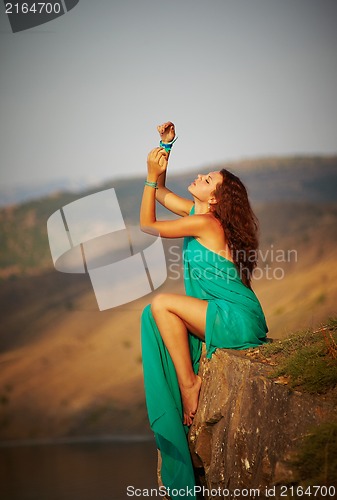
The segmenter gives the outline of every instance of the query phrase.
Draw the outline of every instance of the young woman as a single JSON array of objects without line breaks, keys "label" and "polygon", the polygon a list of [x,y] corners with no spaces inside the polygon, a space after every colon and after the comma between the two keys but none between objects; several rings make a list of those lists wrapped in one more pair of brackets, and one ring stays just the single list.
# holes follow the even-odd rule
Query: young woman
[{"label": "young woman", "polygon": [[[211,357],[216,348],[244,349],[257,346],[266,341],[267,326],[260,304],[251,287],[251,277],[257,262],[257,222],[250,205],[245,187],[237,177],[225,169],[198,176],[188,187],[192,200],[177,196],[165,186],[166,168],[175,133],[174,124],[168,122],[158,127],[161,138],[161,147],[151,150],[147,160],[148,173],[144,189],[140,213],[140,224],[143,231],[166,238],[184,237],[183,259],[186,295],[161,293],[155,296],[151,305],[144,310],[142,318],[142,344],[145,390],[150,423],[155,433],[158,447],[162,456],[162,476],[165,486],[186,487],[193,483],[193,471],[189,462],[186,435],[197,409],[201,380],[197,373],[202,341],[206,342],[207,357]],[[181,217],[176,220],[160,221],[156,218],[156,199],[168,209]],[[178,431],[179,425],[184,431],[184,437]]]}]

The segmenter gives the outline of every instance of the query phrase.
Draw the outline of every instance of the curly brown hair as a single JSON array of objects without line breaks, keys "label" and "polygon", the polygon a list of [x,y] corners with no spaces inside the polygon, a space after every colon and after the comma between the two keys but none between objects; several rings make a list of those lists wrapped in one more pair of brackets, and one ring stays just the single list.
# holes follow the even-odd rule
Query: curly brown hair
[{"label": "curly brown hair", "polygon": [[240,179],[232,173],[223,168],[220,172],[223,177],[223,182],[217,185],[214,194],[217,201],[212,207],[213,214],[219,219],[224,230],[226,240],[234,262],[239,272],[242,282],[249,288],[251,288],[251,283],[252,273],[257,264],[258,248],[258,221],[250,205],[246,188]]}]

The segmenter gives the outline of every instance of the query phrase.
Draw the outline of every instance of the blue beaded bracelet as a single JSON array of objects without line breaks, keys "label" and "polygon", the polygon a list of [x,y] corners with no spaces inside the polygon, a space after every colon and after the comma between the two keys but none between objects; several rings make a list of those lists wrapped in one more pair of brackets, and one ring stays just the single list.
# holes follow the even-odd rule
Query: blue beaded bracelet
[{"label": "blue beaded bracelet", "polygon": [[172,148],[172,146],[174,143],[178,138],[178,136],[176,136],[171,142],[167,143],[164,143],[161,139],[160,143],[160,147],[162,147],[167,151],[165,152],[170,152]]},{"label": "blue beaded bracelet", "polygon": [[145,181],[145,185],[151,187],[155,189],[159,189],[158,188],[157,182]]}]

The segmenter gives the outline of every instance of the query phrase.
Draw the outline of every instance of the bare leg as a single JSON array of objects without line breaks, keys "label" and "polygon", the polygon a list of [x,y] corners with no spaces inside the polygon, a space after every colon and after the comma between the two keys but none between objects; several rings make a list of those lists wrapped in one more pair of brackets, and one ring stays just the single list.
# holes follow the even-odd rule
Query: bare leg
[{"label": "bare leg", "polygon": [[151,310],[165,345],[169,352],[175,367],[182,398],[184,413],[184,424],[191,425],[194,416],[197,409],[201,384],[201,380],[199,376],[194,373],[191,360],[188,338],[188,330],[203,339],[205,330],[207,302],[195,298],[173,294],[160,294],[155,297],[151,306]]}]

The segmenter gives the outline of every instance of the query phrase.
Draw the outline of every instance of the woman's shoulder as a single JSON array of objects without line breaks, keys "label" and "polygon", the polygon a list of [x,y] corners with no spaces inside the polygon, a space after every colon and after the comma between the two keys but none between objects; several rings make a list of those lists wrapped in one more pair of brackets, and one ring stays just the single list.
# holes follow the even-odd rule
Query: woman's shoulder
[{"label": "woman's shoulder", "polygon": [[223,228],[220,220],[211,213],[211,212],[203,214],[196,214],[194,210],[194,205],[189,214],[191,220],[200,227],[203,227],[205,230],[205,232],[211,232],[209,233],[215,232],[223,235]]},{"label": "woman's shoulder", "polygon": [[225,256],[227,260],[232,260],[228,246],[225,236],[223,227],[220,220],[211,213],[210,213],[199,216],[204,218],[200,224],[203,229],[198,238],[199,242],[214,252],[219,253]]},{"label": "woman's shoulder", "polygon": [[201,214],[190,213],[191,220],[195,221],[195,225],[196,224],[200,227],[204,227],[206,231],[222,231],[222,227],[220,221],[215,217],[211,213]]}]

